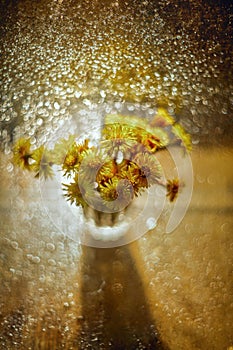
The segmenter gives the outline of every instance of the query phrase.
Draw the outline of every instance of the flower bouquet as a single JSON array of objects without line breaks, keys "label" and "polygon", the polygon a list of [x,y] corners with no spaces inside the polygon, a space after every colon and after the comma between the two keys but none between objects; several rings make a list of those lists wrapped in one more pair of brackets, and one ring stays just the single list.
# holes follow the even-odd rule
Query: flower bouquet
[{"label": "flower bouquet", "polygon": [[165,187],[167,191],[167,196],[171,202],[175,200],[180,188],[180,182],[178,178],[166,180],[156,154],[171,145],[179,144],[187,151],[191,151],[191,139],[180,124],[176,123],[175,119],[163,108],[158,108],[156,115],[150,120],[144,118],[114,114],[106,115],[101,132],[101,137],[98,146],[91,144],[90,140],[86,139],[81,143],[77,143],[75,135],[70,135],[66,138],[58,140],[52,149],[48,149],[44,145],[32,150],[30,139],[22,138],[17,141],[13,147],[14,163],[27,170],[34,172],[36,177],[50,178],[54,175],[53,166],[58,165],[67,181],[63,184],[64,196],[68,201],[82,207],[84,215],[88,219],[92,219],[98,227],[105,225],[112,227],[119,221],[119,214],[125,211],[136,197],[140,196],[146,189],[156,184]]}]

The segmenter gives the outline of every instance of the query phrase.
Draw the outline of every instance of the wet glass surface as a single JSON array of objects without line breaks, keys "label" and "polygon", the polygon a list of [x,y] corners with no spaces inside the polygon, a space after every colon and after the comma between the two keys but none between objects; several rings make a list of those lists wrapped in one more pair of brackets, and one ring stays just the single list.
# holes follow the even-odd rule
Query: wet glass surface
[{"label": "wet glass surface", "polygon": [[[68,0],[46,1],[3,1],[1,3],[1,107],[1,174],[0,210],[1,220],[0,249],[0,349],[161,349],[182,350],[213,349],[232,349],[233,297],[232,272],[233,263],[232,216],[233,207],[232,152],[232,5],[225,1],[109,1]],[[167,108],[192,135],[193,149],[191,154],[194,174],[194,186],[192,200],[184,220],[172,233],[166,235],[165,230],[171,207],[165,208],[156,226],[137,241],[122,247],[99,249],[83,246],[73,234],[75,226],[80,231],[80,211],[73,213],[65,204],[48,199],[48,208],[44,205],[40,182],[31,175],[15,167],[11,160],[13,142],[21,136],[30,137],[35,147],[63,136],[72,129],[74,121],[80,135],[93,136],[106,113],[113,109],[119,111],[126,102],[130,114],[139,109],[151,116],[159,105]]]}]

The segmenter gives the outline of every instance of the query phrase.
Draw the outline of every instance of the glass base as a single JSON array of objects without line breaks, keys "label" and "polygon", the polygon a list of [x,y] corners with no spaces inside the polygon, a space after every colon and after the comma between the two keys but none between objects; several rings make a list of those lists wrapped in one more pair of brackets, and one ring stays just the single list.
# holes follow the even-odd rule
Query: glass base
[{"label": "glass base", "polygon": [[101,212],[97,210],[87,206],[84,210],[85,226],[85,231],[95,240],[99,240],[105,242],[118,240],[124,236],[127,232],[129,228],[129,224],[126,219],[125,214],[126,208],[122,211],[113,213],[109,213]]}]

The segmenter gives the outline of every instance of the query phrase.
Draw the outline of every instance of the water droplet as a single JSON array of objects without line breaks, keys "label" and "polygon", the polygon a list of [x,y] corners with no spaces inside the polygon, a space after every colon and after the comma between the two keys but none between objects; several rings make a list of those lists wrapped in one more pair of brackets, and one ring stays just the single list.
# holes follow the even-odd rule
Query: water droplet
[{"label": "water droplet", "polygon": [[12,241],[11,244],[12,248],[17,249],[18,249],[18,242],[14,241]]},{"label": "water droplet", "polygon": [[56,266],[56,261],[53,259],[48,259],[48,264],[51,266]]},{"label": "water droplet", "polygon": [[196,177],[197,181],[200,183],[204,183],[206,181],[204,177],[201,175],[197,174]]},{"label": "water droplet", "polygon": [[105,98],[106,96],[106,92],[104,90],[100,90],[100,94],[102,98]]},{"label": "water droplet", "polygon": [[135,106],[133,105],[128,105],[127,108],[129,111],[134,111],[135,110]]},{"label": "water droplet", "polygon": [[74,94],[74,95],[77,99],[81,97],[82,93],[81,91],[76,91]]},{"label": "water droplet", "polygon": [[226,115],[228,112],[226,108],[222,108],[221,112],[223,112],[221,113]]},{"label": "water droplet", "polygon": [[31,260],[32,262],[36,264],[40,263],[40,257],[36,256],[33,256]]},{"label": "water droplet", "polygon": [[92,103],[89,99],[84,99],[83,102],[83,104],[89,107],[93,104]]},{"label": "water droplet", "polygon": [[58,102],[56,102],[54,103],[54,107],[56,110],[60,110],[60,106]]},{"label": "water droplet", "polygon": [[152,217],[151,217],[147,219],[146,224],[147,228],[150,230],[154,229],[156,227],[157,223],[156,219]]},{"label": "water droplet", "polygon": [[39,278],[39,280],[42,284],[43,283],[47,280],[46,279],[45,275],[41,275]]},{"label": "water droplet", "polygon": [[38,118],[37,121],[37,125],[40,126],[43,124],[43,119],[42,118]]},{"label": "water droplet", "polygon": [[32,254],[28,254],[26,255],[27,259],[31,261],[33,257],[33,255]]},{"label": "water droplet", "polygon": [[52,252],[53,251],[55,250],[55,245],[52,243],[47,243],[46,245],[46,249]]},{"label": "water droplet", "polygon": [[8,167],[6,168],[9,173],[13,171],[14,167],[12,163],[10,163],[6,166]]}]

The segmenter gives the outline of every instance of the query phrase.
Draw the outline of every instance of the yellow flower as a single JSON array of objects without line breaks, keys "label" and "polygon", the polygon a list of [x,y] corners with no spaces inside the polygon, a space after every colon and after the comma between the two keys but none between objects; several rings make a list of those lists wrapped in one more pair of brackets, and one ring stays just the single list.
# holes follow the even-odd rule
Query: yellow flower
[{"label": "yellow flower", "polygon": [[110,179],[116,175],[118,171],[118,164],[117,164],[115,159],[111,159],[104,163],[100,168],[97,173],[96,180],[99,184],[104,182]]},{"label": "yellow flower", "polygon": [[142,129],[140,135],[139,133],[138,143],[141,143],[149,152],[154,153],[160,149],[164,148],[165,147],[169,144],[169,140],[168,136],[166,132],[160,128],[155,128],[147,127],[147,129],[143,130]]},{"label": "yellow flower", "polygon": [[32,153],[30,149],[31,148],[31,144],[30,139],[20,138],[16,143],[13,148],[13,159],[14,163],[24,169],[31,170],[31,166],[30,161]]},{"label": "yellow flower", "polygon": [[89,148],[88,144],[88,140],[85,140],[83,144],[76,144],[74,141],[67,151],[62,165],[62,169],[65,171],[65,175],[69,174],[68,175],[68,177],[70,177],[72,172],[77,171],[78,171],[80,165],[85,155]]},{"label": "yellow flower", "polygon": [[[167,145],[169,140],[168,137],[167,132],[160,127],[152,127],[157,125],[151,123],[150,125],[145,118],[141,118],[136,116],[126,116],[118,114],[114,114],[105,116],[105,125],[112,124],[120,124],[126,127],[128,127],[133,134],[135,140],[135,135],[137,141],[140,142],[141,138],[141,134],[146,132],[155,136],[160,142],[158,146],[163,147]],[[169,118],[171,125],[175,122],[173,118],[167,113],[165,109],[159,108],[157,113],[164,116],[168,120]],[[130,134],[128,130],[124,137],[129,138]]]},{"label": "yellow flower", "polygon": [[150,134],[154,135],[154,138],[155,136],[158,141],[159,139],[158,148],[162,148],[166,147],[169,143],[169,137],[167,131],[165,131],[165,129],[157,127],[148,127],[147,130]]},{"label": "yellow flower", "polygon": [[179,179],[175,179],[171,180],[168,180],[167,183],[166,187],[167,189],[167,196],[168,196],[170,201],[173,202],[176,198],[178,194],[180,186],[180,184]]},{"label": "yellow flower", "polygon": [[191,151],[192,150],[191,137],[184,129],[181,125],[177,124],[176,124],[172,126],[172,131],[175,136],[181,144],[187,151]]},{"label": "yellow flower", "polygon": [[117,190],[117,186],[119,182],[119,178],[115,177],[111,179],[110,179],[99,185],[99,190],[103,199],[107,201],[112,201],[117,199],[118,195]]},{"label": "yellow flower", "polygon": [[127,180],[132,184],[134,191],[135,196],[138,196],[142,187],[143,187],[140,181],[140,169],[136,163],[129,161],[124,161],[124,163],[121,167],[119,174],[122,179],[126,179]]},{"label": "yellow flower", "polygon": [[80,205],[83,207],[87,205],[93,205],[96,209],[96,207],[100,208],[100,204],[99,204],[101,200],[99,193],[95,185],[95,183],[86,178],[86,177],[79,174],[76,174],[73,180],[74,181],[69,184],[64,184],[66,193],[65,195],[71,203],[71,204],[75,202],[76,205]]},{"label": "yellow flower", "polygon": [[92,181],[97,181],[97,177],[99,172],[104,165],[110,161],[110,158],[107,156],[101,151],[93,148],[84,153],[83,159],[80,166],[79,171],[82,177]]},{"label": "yellow flower", "polygon": [[117,177],[114,177],[99,185],[99,191],[101,196],[104,201],[104,206],[113,211],[118,211],[124,209],[131,201],[133,199],[134,193],[133,187],[130,184],[126,179],[121,179]]},{"label": "yellow flower", "polygon": [[46,150],[44,146],[41,146],[33,152],[31,157],[34,161],[31,166],[33,171],[35,171],[36,175],[34,176],[38,177],[42,177],[46,179],[48,178],[52,178],[54,174],[53,173],[52,167],[53,163],[51,161],[51,157],[50,153]]},{"label": "yellow flower", "polygon": [[151,123],[152,126],[161,127],[170,126],[168,125],[173,125],[175,122],[174,118],[167,112],[167,110],[161,107],[159,107],[155,116]]},{"label": "yellow flower", "polygon": [[139,169],[139,186],[142,187],[148,187],[159,182],[162,178],[162,170],[160,165],[158,161],[154,155],[147,153],[143,153],[141,154],[137,154],[133,160],[133,161],[137,166]]},{"label": "yellow flower", "polygon": [[148,126],[148,123],[146,119],[135,116],[131,116],[118,114],[110,114],[105,116],[105,124],[112,124],[119,123],[125,125],[130,125],[128,126],[144,129]]},{"label": "yellow flower", "polygon": [[160,147],[160,139],[154,135],[149,133],[145,131],[143,131],[141,135],[140,143],[146,148],[148,152],[155,153]]},{"label": "yellow flower", "polygon": [[135,194],[135,192],[134,187],[133,187],[131,182],[127,179],[121,179],[117,187],[118,195],[121,202],[121,206],[123,204],[124,208],[127,204],[128,206],[133,199]]},{"label": "yellow flower", "polygon": [[80,188],[78,182],[78,177],[75,182],[71,182],[70,184],[62,184],[65,186],[64,189],[67,193],[65,195],[66,199],[71,202],[71,204],[75,203],[78,207],[80,204],[83,208],[86,204],[86,203],[80,190]]},{"label": "yellow flower", "polygon": [[109,124],[105,125],[105,126],[102,133],[103,135],[103,142],[102,140],[101,145],[112,157],[117,157],[117,153],[120,151],[124,154],[126,154],[136,142],[137,138],[136,129],[126,124],[114,123],[113,124]]}]

